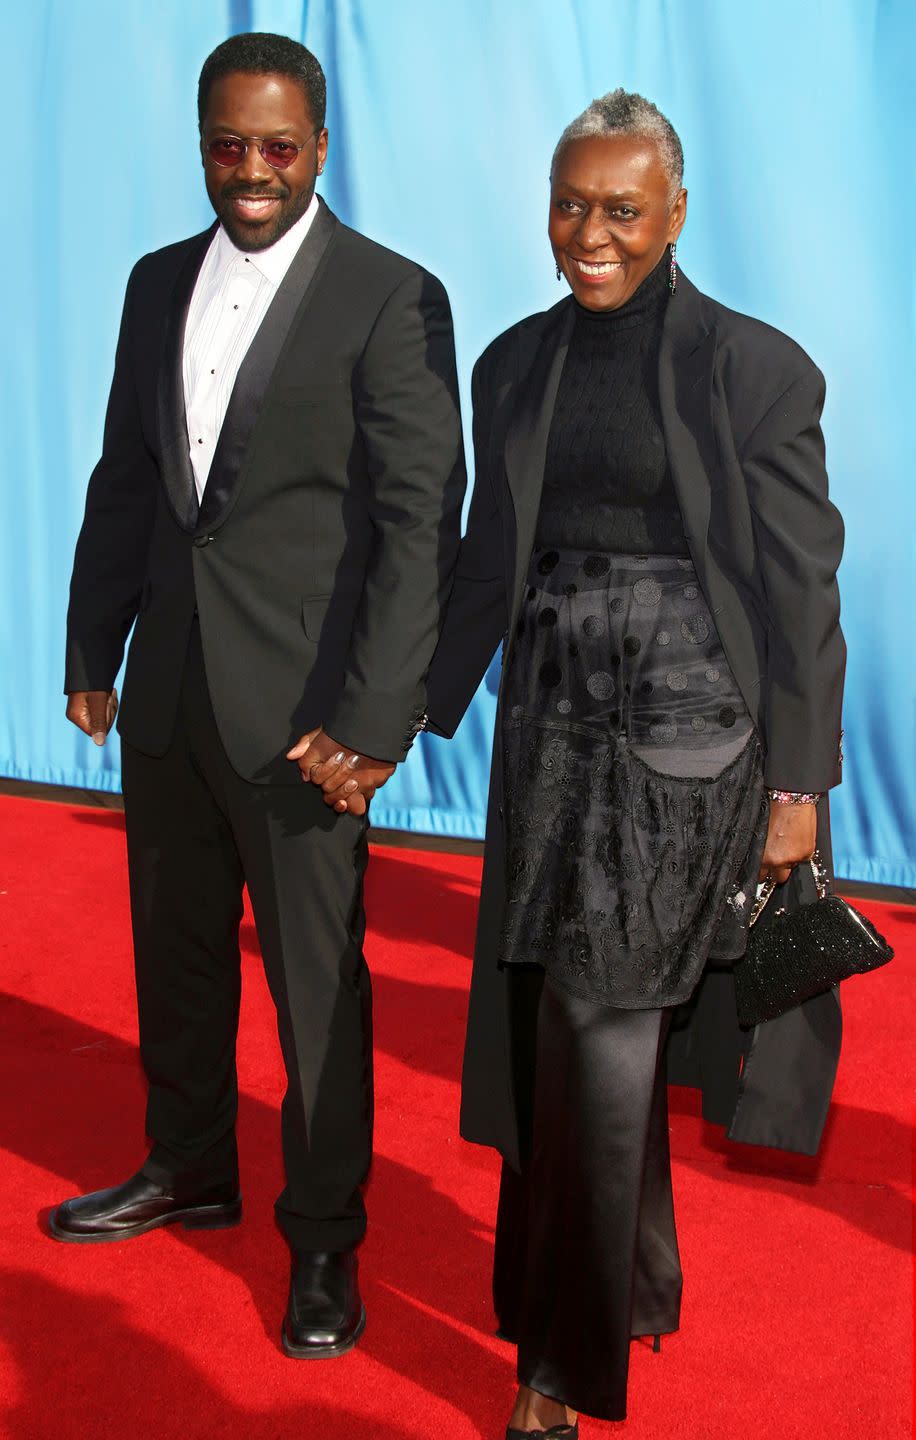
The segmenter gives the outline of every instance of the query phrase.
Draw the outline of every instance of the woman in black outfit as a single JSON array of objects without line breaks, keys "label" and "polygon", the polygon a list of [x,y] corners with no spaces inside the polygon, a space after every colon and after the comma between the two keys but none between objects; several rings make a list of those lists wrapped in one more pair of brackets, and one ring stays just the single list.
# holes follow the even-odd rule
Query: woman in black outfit
[{"label": "woman in black outfit", "polygon": [[825,383],[810,359],[787,337],[700,294],[677,269],[674,247],[687,216],[680,143],[668,121],[644,98],[618,91],[595,102],[564,132],[553,158],[549,231],[557,267],[573,294],[509,330],[486,350],[473,375],[476,489],[452,600],[428,686],[431,725],[452,734],[503,636],[504,655],[463,1095],[463,1134],[501,1149],[505,1159],[497,1235],[497,1301],[502,1331],[517,1342],[520,1388],[508,1435],[577,1435],[576,1410],[609,1419],[624,1418],[630,1337],[677,1329],[682,1282],[672,1204],[663,1052],[672,1008],[691,996],[709,959],[734,960],[743,953],[756,881],[768,871],[783,881],[815,848],[815,800],[839,779],[838,745],[844,658],[835,575],[842,547],[842,522],[828,499],[820,419]]}]

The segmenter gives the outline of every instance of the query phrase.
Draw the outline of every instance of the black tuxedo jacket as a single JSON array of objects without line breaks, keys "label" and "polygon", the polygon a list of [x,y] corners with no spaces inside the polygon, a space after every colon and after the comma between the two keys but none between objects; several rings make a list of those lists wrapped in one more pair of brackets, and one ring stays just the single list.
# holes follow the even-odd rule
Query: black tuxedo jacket
[{"label": "black tuxedo jacket", "polygon": [[[836,576],[843,540],[842,520],[828,498],[820,415],[824,398],[824,378],[804,352],[782,333],[704,297],[681,272],[666,313],[659,358],[660,401],[666,446],[690,550],[730,665],[764,742],[766,781],[771,787],[820,792],[838,783],[840,718],[845,659]],[[550,310],[524,320],[494,341],[476,364],[473,381],[476,486],[448,613],[427,683],[430,721],[440,733],[453,734],[502,638],[514,635],[536,528],[549,431],[560,377],[573,327],[576,303],[569,296]],[[518,1167],[530,1084],[517,1070],[531,1045],[527,1030],[534,1008],[496,963],[505,903],[502,755],[497,720],[487,825],[487,840],[463,1076],[462,1131],[466,1138],[493,1146]],[[808,1136],[827,1109],[820,1081],[797,1104],[806,1111],[801,1130]],[[783,1071],[798,1057],[779,1051]]]},{"label": "black tuxedo jacket", "polygon": [[362,753],[394,762],[404,757],[425,704],[424,681],[453,574],[465,480],[451,317],[446,292],[434,276],[340,224],[323,203],[238,372],[201,505],[196,501],[181,383],[183,338],[190,298],[214,229],[142,258],[128,283],[101,458],[91,478],[71,583],[65,690],[110,689],[134,621],[118,727],[126,740],[145,754],[164,754],[173,732],[187,639],[195,608],[199,615],[209,689],[223,743],[235,769],[248,780],[300,782],[284,753],[302,732],[320,724],[336,739]]}]

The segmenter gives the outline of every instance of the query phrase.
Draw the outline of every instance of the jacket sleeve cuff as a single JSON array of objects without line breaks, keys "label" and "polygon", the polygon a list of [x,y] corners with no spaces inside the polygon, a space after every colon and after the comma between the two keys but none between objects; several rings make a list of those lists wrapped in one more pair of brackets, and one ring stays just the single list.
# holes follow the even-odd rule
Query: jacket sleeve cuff
[{"label": "jacket sleeve cuff", "polygon": [[105,656],[98,647],[93,647],[93,653],[89,653],[88,647],[81,646],[72,641],[68,644],[63,689],[65,694],[87,691],[111,691],[120,667],[122,654]]},{"label": "jacket sleeve cuff", "polygon": [[424,707],[416,703],[405,703],[404,698],[378,697],[355,699],[344,694],[323,723],[324,730],[342,745],[362,755],[392,763],[399,763],[405,759],[416,737],[428,724]]}]

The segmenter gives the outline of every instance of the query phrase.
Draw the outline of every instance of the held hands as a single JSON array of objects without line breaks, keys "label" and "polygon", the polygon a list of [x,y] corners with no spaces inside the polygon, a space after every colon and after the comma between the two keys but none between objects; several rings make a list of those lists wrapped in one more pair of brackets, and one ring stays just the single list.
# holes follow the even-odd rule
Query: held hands
[{"label": "held hands", "polygon": [[325,803],[340,813],[349,812],[355,815],[364,815],[375,791],[387,782],[397,767],[393,764],[358,754],[337,743],[319,727],[305,734],[287,754],[286,758],[297,762],[304,780],[319,786],[324,793]]},{"label": "held hands", "polygon": [[768,830],[759,872],[760,881],[771,876],[779,885],[788,879],[794,866],[811,858],[816,847],[817,809],[815,804],[792,804],[770,801]]},{"label": "held hands", "polygon": [[78,691],[69,693],[65,717],[91,738],[96,745],[102,746],[114,722],[118,708],[118,698],[116,689],[109,691]]}]

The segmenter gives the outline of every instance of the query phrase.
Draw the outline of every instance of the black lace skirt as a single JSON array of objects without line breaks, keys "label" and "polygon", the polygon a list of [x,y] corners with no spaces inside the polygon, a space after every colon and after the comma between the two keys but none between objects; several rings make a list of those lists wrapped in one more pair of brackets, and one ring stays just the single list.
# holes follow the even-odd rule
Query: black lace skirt
[{"label": "black lace skirt", "polygon": [[521,618],[509,651],[502,700],[508,902],[501,944],[502,963],[539,963],[562,987],[621,1008],[654,1008],[678,1004],[690,996],[708,960],[740,957],[767,824],[761,745],[731,672],[691,561],[671,556],[633,556],[536,550]]}]

